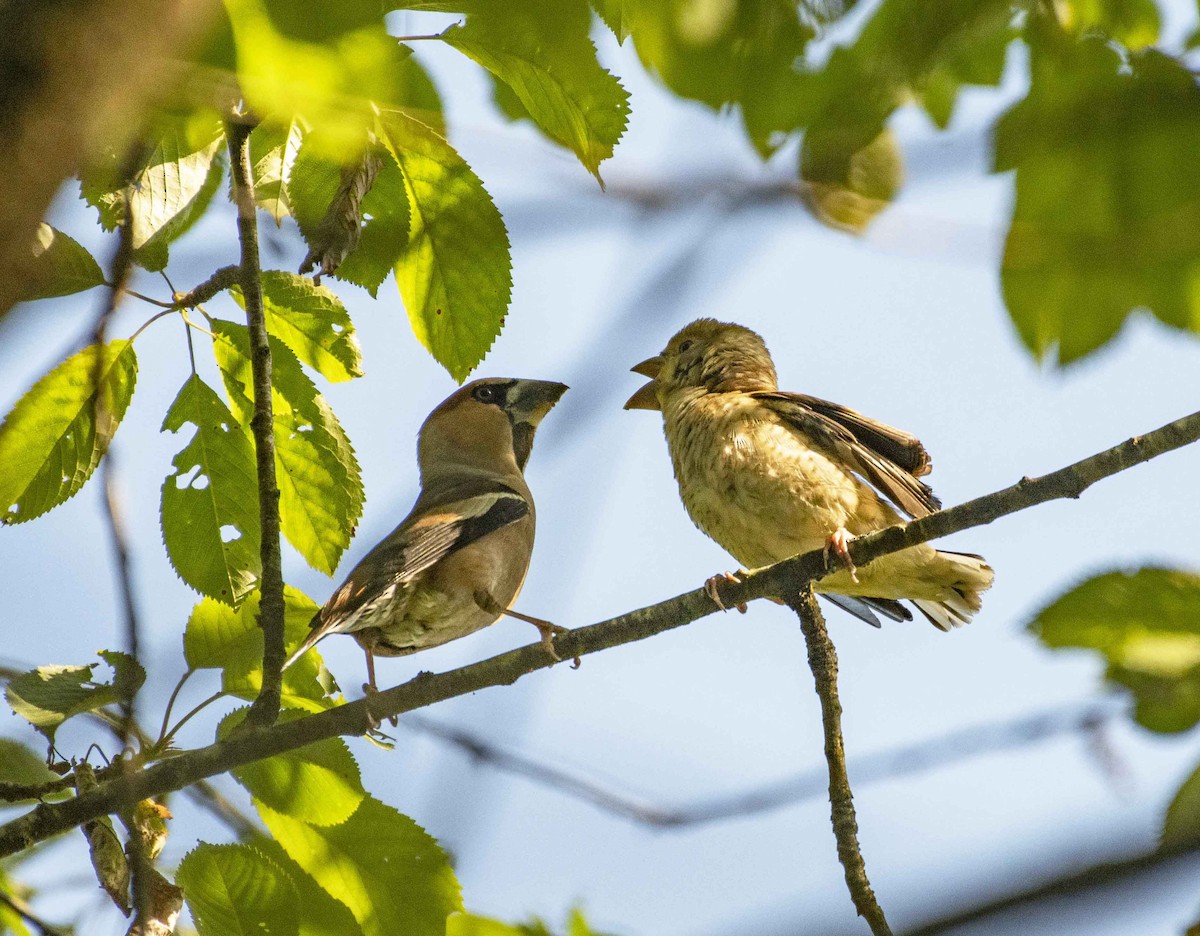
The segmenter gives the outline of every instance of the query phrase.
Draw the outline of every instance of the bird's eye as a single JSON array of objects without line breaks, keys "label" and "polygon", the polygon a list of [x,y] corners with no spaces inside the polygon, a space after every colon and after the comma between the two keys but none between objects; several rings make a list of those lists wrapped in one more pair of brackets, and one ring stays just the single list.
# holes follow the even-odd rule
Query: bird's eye
[{"label": "bird's eye", "polygon": [[494,385],[482,385],[474,390],[473,395],[478,401],[487,404],[494,404],[498,402],[500,398],[500,389]]},{"label": "bird's eye", "polygon": [[679,352],[682,353],[686,352],[693,346],[694,342],[689,339],[681,343],[679,347]]}]

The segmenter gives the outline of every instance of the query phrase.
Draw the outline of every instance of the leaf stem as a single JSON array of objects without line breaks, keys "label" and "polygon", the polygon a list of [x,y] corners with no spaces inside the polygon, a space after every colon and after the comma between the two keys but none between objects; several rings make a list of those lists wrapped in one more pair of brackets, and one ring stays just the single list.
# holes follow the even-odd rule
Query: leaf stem
[{"label": "leaf stem", "polygon": [[196,715],[208,706],[229,694],[224,690],[220,690],[201,702],[182,717],[180,721],[156,743],[155,748],[168,746],[182,727]]},{"label": "leaf stem", "polygon": [[279,492],[275,471],[274,422],[272,407],[272,360],[263,306],[256,209],[249,149],[250,125],[234,120],[227,125],[233,194],[237,209],[237,224],[241,255],[237,279],[242,291],[248,327],[254,390],[254,413],[250,423],[256,451],[261,537],[261,565],[259,622],[264,638],[262,687],[247,716],[246,723],[253,728],[270,727],[279,715],[284,653],[284,604],[281,566]]},{"label": "leaf stem", "polygon": [[160,319],[168,315],[178,312],[179,310],[174,307],[169,307],[152,316],[145,322],[130,336],[129,341],[132,342],[138,337],[151,325]]},{"label": "leaf stem", "polygon": [[165,709],[158,737],[153,746],[157,748],[162,745],[167,734],[167,729],[171,713],[179,695],[183,687],[195,670],[187,669],[177,682],[172,692]]}]

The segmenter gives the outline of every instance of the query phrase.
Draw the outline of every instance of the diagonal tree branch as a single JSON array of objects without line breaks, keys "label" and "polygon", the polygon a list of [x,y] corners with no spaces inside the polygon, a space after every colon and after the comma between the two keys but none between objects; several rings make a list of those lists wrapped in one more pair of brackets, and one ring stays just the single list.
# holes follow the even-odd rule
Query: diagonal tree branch
[{"label": "diagonal tree branch", "polygon": [[253,377],[254,413],[251,422],[256,454],[261,535],[261,565],[259,622],[264,638],[262,687],[246,718],[248,726],[261,728],[272,725],[277,718],[280,706],[284,652],[284,603],[281,565],[279,491],[275,471],[274,424],[272,402],[272,361],[263,305],[256,211],[249,149],[250,123],[244,119],[229,122],[227,130],[233,193],[237,208],[239,241],[241,246],[239,281],[244,300],[248,326]]},{"label": "diagonal tree branch", "polygon": [[[0,857],[10,855],[95,817],[130,807],[140,799],[161,795],[234,768],[334,736],[364,733],[383,719],[493,686],[512,684],[524,675],[553,665],[539,642],[442,674],[423,673],[407,683],[337,708],[177,755],[137,772],[105,782],[94,790],[58,804],[44,804],[0,827]],[[852,541],[849,551],[858,565],[900,549],[986,523],[1037,504],[1078,495],[1096,481],[1200,439],[1200,411],[1045,476],[1031,479],[903,526],[899,525]],[[703,587],[660,603],[572,631],[556,639],[556,647],[563,658],[585,655],[645,638],[685,625],[718,610]],[[826,574],[821,550],[813,550],[748,575],[742,583],[721,587],[725,606],[765,596],[794,595]]]},{"label": "diagonal tree branch", "polygon": [[787,604],[799,617],[807,648],[809,664],[821,706],[826,759],[828,768],[832,825],[836,840],[839,859],[843,866],[846,883],[858,914],[866,920],[874,936],[892,936],[892,932],[870,884],[857,836],[858,828],[847,770],[841,727],[842,708],[837,690],[838,658],[810,585],[799,596],[787,599]]}]

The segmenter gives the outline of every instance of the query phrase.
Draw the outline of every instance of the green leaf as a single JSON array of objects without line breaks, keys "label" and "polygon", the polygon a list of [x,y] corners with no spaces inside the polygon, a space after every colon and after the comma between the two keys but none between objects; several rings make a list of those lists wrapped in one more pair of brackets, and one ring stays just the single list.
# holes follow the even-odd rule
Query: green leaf
[{"label": "green leaf", "polygon": [[1154,0],[1067,0],[1055,9],[1062,27],[1082,35],[1091,32],[1099,32],[1131,49],[1138,49],[1157,43],[1161,24],[1159,9]]},{"label": "green leaf", "polygon": [[1106,678],[1130,689],[1136,700],[1135,718],[1144,726],[1159,733],[1184,731],[1200,721],[1200,576],[1177,570],[1148,567],[1132,572],[1114,571],[1093,577],[1064,594],[1040,612],[1028,626],[1048,647],[1084,648],[1099,652],[1107,662]]},{"label": "green leaf", "polygon": [[301,907],[289,874],[252,846],[243,844],[215,845],[202,842],[183,858],[176,875],[176,884],[182,888],[201,936],[298,936]]},{"label": "green leaf", "polygon": [[196,426],[196,433],[173,460],[174,472],[166,477],[161,490],[161,517],[163,540],[171,563],[184,582],[201,593],[235,607],[256,588],[261,572],[261,539],[255,455],[248,433],[212,389],[194,374],[185,383],[167,413],[161,430],[177,432],[187,423]]},{"label": "green leaf", "polygon": [[404,177],[394,157],[387,150],[379,149],[379,167],[372,186],[363,199],[361,205],[364,222],[357,247],[348,255],[335,272],[337,278],[362,286],[375,298],[379,287],[391,272],[407,247],[411,222],[410,208]]},{"label": "green leaf", "polygon": [[346,905],[322,887],[285,852],[275,840],[264,835],[252,838],[253,847],[271,859],[275,864],[288,873],[297,894],[298,903],[303,909],[299,923],[299,936],[328,936],[333,933],[339,936],[361,936],[362,930]]},{"label": "green leaf", "polygon": [[[274,430],[282,533],[313,568],[332,575],[361,515],[364,493],[355,454],[334,413],[306,375],[295,355],[280,341],[272,337]],[[212,323],[214,350],[234,413],[245,426],[253,415],[253,402],[247,390],[252,384],[248,329],[243,325],[216,319]]]},{"label": "green leaf", "polygon": [[29,521],[64,502],[78,492],[94,471],[126,412],[136,384],[137,360],[131,342],[121,340],[108,343],[102,352],[92,345],[69,358],[41,378],[17,403],[0,426],[0,523],[8,524]]},{"label": "green leaf", "polygon": [[30,269],[30,278],[22,295],[23,301],[64,296],[80,292],[105,283],[105,277],[97,262],[85,248],[69,236],[45,223],[40,223],[33,247],[35,262]]},{"label": "green leaf", "polygon": [[462,908],[459,887],[445,854],[433,839],[412,820],[368,795],[348,820],[336,826],[317,827],[275,811],[259,801],[255,804],[266,826],[285,851],[324,889],[337,896],[351,911],[366,936],[389,936],[398,932],[410,936],[444,936],[447,915]]},{"label": "green leaf", "polygon": [[[361,350],[349,315],[339,298],[327,288],[314,284],[310,279],[283,271],[263,271],[261,279],[265,318],[269,333],[284,342],[298,358],[332,382],[340,382],[361,376]],[[244,309],[244,301],[240,287],[235,285],[229,292]]]},{"label": "green leaf", "polygon": [[1166,325],[1200,332],[1200,273],[1194,259],[1200,252],[1200,176],[1194,170],[1194,156],[1200,149],[1200,89],[1186,66],[1153,50],[1125,57],[1099,39],[1067,44],[1057,37],[1039,38],[1031,38],[1032,80],[1029,94],[1000,119],[994,133],[996,171],[1016,169],[1016,199],[1002,266],[1003,295],[1020,338],[1038,359],[1054,358],[1063,366],[1094,352],[1115,336],[1133,310],[1147,308]]},{"label": "green leaf", "polygon": [[1167,809],[1161,834],[1162,846],[1169,848],[1178,848],[1195,845],[1200,839],[1200,769],[1196,769],[1185,781],[1176,793]]},{"label": "green leaf", "polygon": [[508,238],[502,218],[476,175],[445,139],[404,112],[384,111],[379,118],[380,135],[403,170],[412,218],[408,242],[395,267],[397,283],[416,337],[460,383],[482,359],[499,332],[511,297],[511,263]]},{"label": "green leaf", "polygon": [[600,182],[599,163],[610,157],[625,128],[629,112],[628,95],[615,77],[600,65],[588,34],[591,13],[585,0],[511,0],[468,15],[466,25],[453,25],[441,34],[444,41],[469,56],[510,87],[530,117],[549,138],[574,151],[583,164]]},{"label": "green leaf", "polygon": [[11,739],[0,739],[0,783],[28,786],[50,783],[60,778],[46,766],[45,759],[35,754],[22,744]]},{"label": "green leaf", "polygon": [[125,198],[127,193],[135,262],[149,270],[162,270],[168,262],[168,244],[185,233],[205,211],[219,185],[223,172],[221,153],[224,137],[222,125],[213,115],[202,113],[162,119],[153,129],[147,147],[148,155],[138,166],[128,184],[120,176],[120,161],[111,153],[106,163],[84,176],[82,191],[84,198],[99,210],[101,224],[107,231],[125,222]]},{"label": "green leaf", "polygon": [[[353,815],[366,795],[362,785],[358,766],[345,742],[340,737],[316,742],[297,750],[256,761],[233,771],[234,778],[259,802],[293,819],[316,826],[340,825]],[[286,712],[281,716],[284,721],[293,719],[298,713]],[[223,731],[232,720],[232,715],[222,726]],[[244,711],[235,714],[241,720]]]},{"label": "green leaf", "polygon": [[258,205],[270,214],[278,226],[283,218],[291,214],[290,201],[287,182],[303,139],[303,131],[299,121],[292,119],[281,124],[267,121],[262,122],[252,130],[249,141],[255,199]]},{"label": "green leaf", "polygon": [[843,135],[827,126],[811,129],[805,134],[800,159],[801,176],[809,185],[805,196],[814,214],[825,223],[855,233],[862,233],[873,218],[891,203],[899,189],[903,178],[903,163],[899,148],[890,130],[884,129],[871,142],[857,148],[847,147]]},{"label": "green leaf", "polygon": [[112,651],[101,651],[97,653],[114,672],[112,683],[97,683],[93,677],[97,664],[77,666],[44,666],[12,678],[6,689],[6,697],[14,712],[24,718],[52,744],[57,727],[67,719],[131,697],[146,679],[144,669],[128,654]]},{"label": "green leaf", "polygon": [[[184,655],[190,669],[222,669],[222,691],[250,700],[256,699],[262,682],[263,637],[258,622],[259,593],[255,592],[236,610],[213,599],[205,599],[194,607],[184,633]],[[332,694],[337,689],[328,678],[318,654],[308,653],[283,673],[282,704],[288,707],[313,712],[323,711],[339,703],[339,698]],[[284,610],[285,646],[297,646],[309,633],[309,625],[318,607],[307,596],[290,586],[284,586]]]},{"label": "green leaf", "polygon": [[626,9],[630,5],[630,0],[591,0],[591,5],[603,23],[613,32],[619,43],[623,44],[630,32]]},{"label": "green leaf", "polygon": [[332,5],[325,0],[265,0],[264,7],[276,28],[284,36],[313,43],[329,43],[348,33],[373,25],[383,26],[384,5],[378,0],[342,0]]}]

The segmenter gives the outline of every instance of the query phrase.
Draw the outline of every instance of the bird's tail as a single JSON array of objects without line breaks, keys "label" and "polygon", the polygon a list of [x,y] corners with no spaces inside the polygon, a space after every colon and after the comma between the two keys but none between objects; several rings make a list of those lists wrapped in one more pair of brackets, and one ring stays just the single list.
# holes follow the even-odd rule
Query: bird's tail
[{"label": "bird's tail", "polygon": [[913,599],[913,604],[933,625],[945,632],[968,623],[981,606],[981,593],[991,587],[995,573],[980,555],[938,551],[937,556],[942,567],[939,571],[939,580],[945,583],[949,591],[947,596],[937,599]]}]

